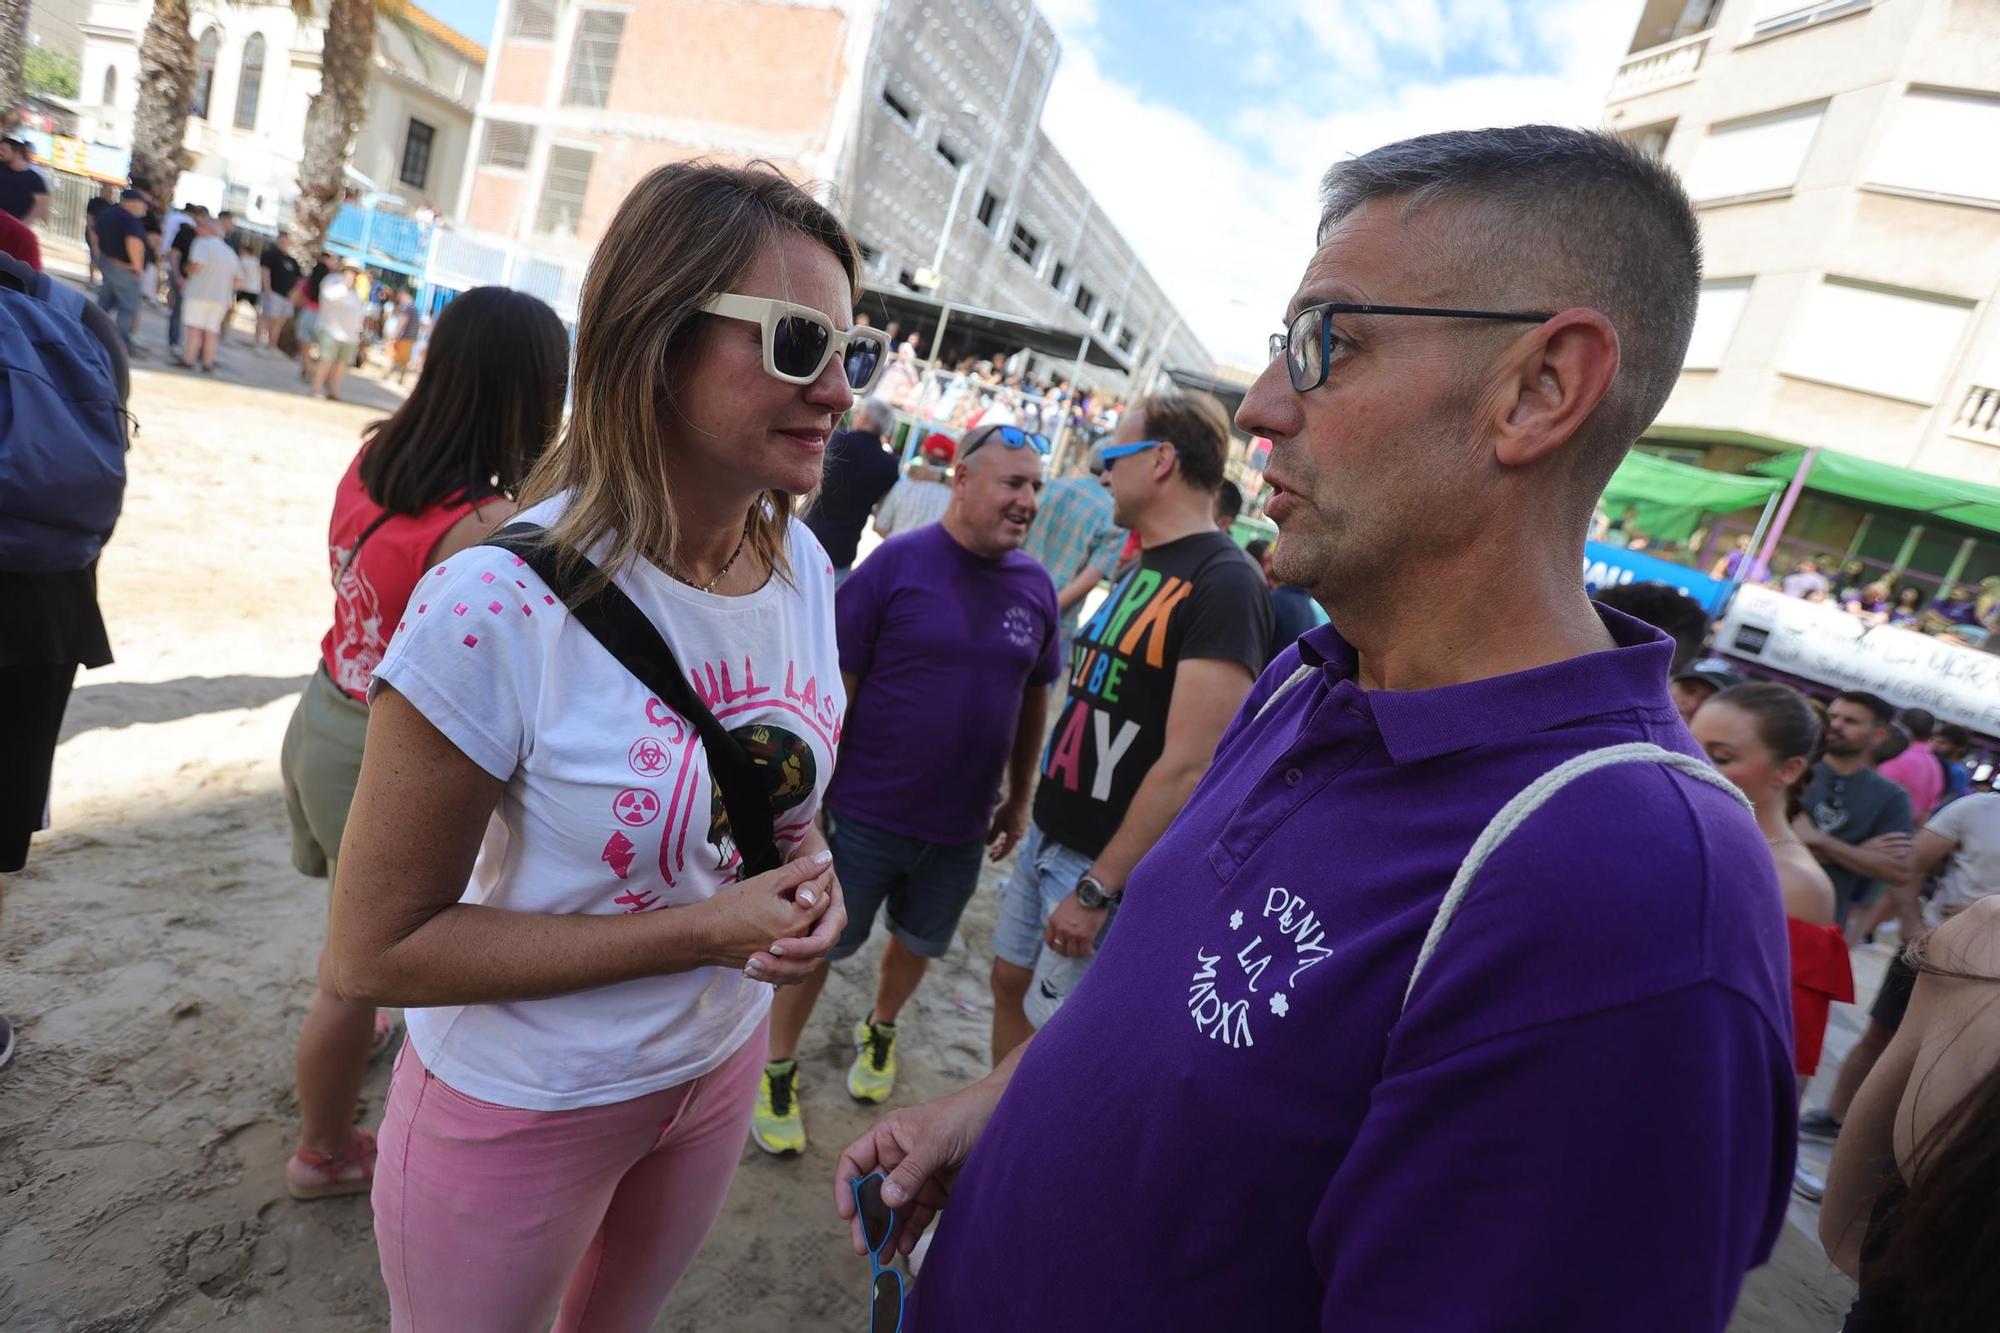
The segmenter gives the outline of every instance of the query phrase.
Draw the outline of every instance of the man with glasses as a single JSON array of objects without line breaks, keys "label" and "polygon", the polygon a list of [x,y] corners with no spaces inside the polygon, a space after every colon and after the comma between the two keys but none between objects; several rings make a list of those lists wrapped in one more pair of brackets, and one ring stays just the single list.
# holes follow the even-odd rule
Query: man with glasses
[{"label": "man with glasses", "polygon": [[1031,830],[1005,890],[994,935],[992,1044],[996,1064],[1046,1023],[1084,974],[1109,927],[1131,870],[1151,849],[1207,769],[1217,741],[1266,660],[1272,620],[1260,570],[1213,522],[1214,503],[1229,445],[1228,419],[1213,398],[1160,393],[1134,404],[1101,454],[1115,523],[1138,536],[1142,556],[1075,636],[1068,663],[1069,691],[1043,756]]},{"label": "man with glasses", "polygon": [[1093,455],[1091,473],[1054,478],[1045,488],[1035,523],[1021,550],[1042,564],[1055,584],[1062,621],[1062,661],[1067,662],[1083,604],[1089,594],[1114,575],[1126,536],[1113,517],[1113,503],[1101,480],[1103,463]]},{"label": "man with glasses", "polygon": [[[1333,618],[1281,654],[1246,700],[1199,788],[1133,876],[1106,948],[1060,1018],[980,1084],[937,1103],[892,1113],[843,1157],[842,1180],[885,1170],[884,1201],[905,1213],[904,1242],[949,1198],[906,1333],[1093,1327],[1718,1333],[1784,1223],[1794,1145],[1787,938],[1772,859],[1742,799],[1701,757],[1665,694],[1672,645],[1654,629],[1590,603],[1581,580],[1585,536],[1602,487],[1676,383],[1701,285],[1696,218],[1672,172],[1617,137],[1530,125],[1423,136],[1342,161],[1327,175],[1318,244],[1238,425],[1271,440],[1275,575],[1310,588]],[[1021,1237],[1068,1257],[1022,1280]]]}]

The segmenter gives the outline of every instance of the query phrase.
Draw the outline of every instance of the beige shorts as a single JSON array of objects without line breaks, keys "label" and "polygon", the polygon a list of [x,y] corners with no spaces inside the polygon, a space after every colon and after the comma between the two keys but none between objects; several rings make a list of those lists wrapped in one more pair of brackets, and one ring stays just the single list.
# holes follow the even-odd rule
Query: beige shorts
[{"label": "beige shorts", "polygon": [[281,751],[281,776],[290,829],[293,865],[303,875],[331,878],[360,769],[368,721],[368,708],[339,689],[320,665],[307,683],[288,727]]}]

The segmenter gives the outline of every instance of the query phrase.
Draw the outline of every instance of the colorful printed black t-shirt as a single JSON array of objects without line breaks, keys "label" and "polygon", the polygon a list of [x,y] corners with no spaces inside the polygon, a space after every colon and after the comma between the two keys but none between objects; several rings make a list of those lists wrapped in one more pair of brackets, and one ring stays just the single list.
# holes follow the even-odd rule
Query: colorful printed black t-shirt
[{"label": "colorful printed black t-shirt", "polygon": [[1076,634],[1070,657],[1068,694],[1042,762],[1033,820],[1046,836],[1085,855],[1096,857],[1116,832],[1145,773],[1161,756],[1178,663],[1195,658],[1241,662],[1254,678],[1265,666],[1273,619],[1263,577],[1256,563],[1222,532],[1204,532],[1143,551],[1140,561],[1121,579],[1095,615]]}]

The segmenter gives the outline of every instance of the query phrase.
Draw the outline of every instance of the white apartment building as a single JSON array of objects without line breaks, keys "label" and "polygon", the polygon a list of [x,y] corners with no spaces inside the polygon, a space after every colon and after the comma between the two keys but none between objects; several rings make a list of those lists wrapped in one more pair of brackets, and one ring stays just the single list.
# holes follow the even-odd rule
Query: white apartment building
[{"label": "white apartment building", "polygon": [[[182,200],[231,209],[259,226],[276,226],[295,198],[308,106],[319,85],[322,31],[319,23],[301,23],[286,0],[195,0],[191,28],[197,42],[199,69],[185,143],[192,163],[179,188]],[[414,35],[384,22],[378,29],[368,108],[349,167],[355,183],[403,200],[412,209],[426,204],[447,212],[458,198],[486,56],[484,48],[419,10],[411,10]],[[131,0],[95,0],[83,25],[80,138],[129,149],[136,101],[139,48],[152,5]]]},{"label": "white apartment building", "polygon": [[2000,485],[2000,4],[1992,0],[1649,0],[1607,103],[1606,126],[1647,142],[1682,174],[1699,210],[1707,256],[1700,314],[1683,373],[1659,421],[1663,436],[1738,453],[1779,445],[1813,445],[1942,476]]}]

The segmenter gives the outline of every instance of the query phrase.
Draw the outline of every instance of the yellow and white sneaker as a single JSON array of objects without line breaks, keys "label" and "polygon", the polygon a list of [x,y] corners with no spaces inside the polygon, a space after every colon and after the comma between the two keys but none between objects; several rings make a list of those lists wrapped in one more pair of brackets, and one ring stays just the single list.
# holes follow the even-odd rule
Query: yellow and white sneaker
[{"label": "yellow and white sneaker", "polygon": [[806,1138],[797,1099],[798,1072],[795,1060],[768,1063],[761,1078],[751,1126],[751,1136],[759,1148],[772,1155],[794,1156],[804,1153]]},{"label": "yellow and white sneaker", "polygon": [[856,1024],[855,1039],[857,1053],[848,1073],[847,1088],[852,1098],[862,1103],[879,1104],[888,1098],[894,1090],[896,1067],[894,1054],[896,1035],[895,1024],[864,1022]]}]

